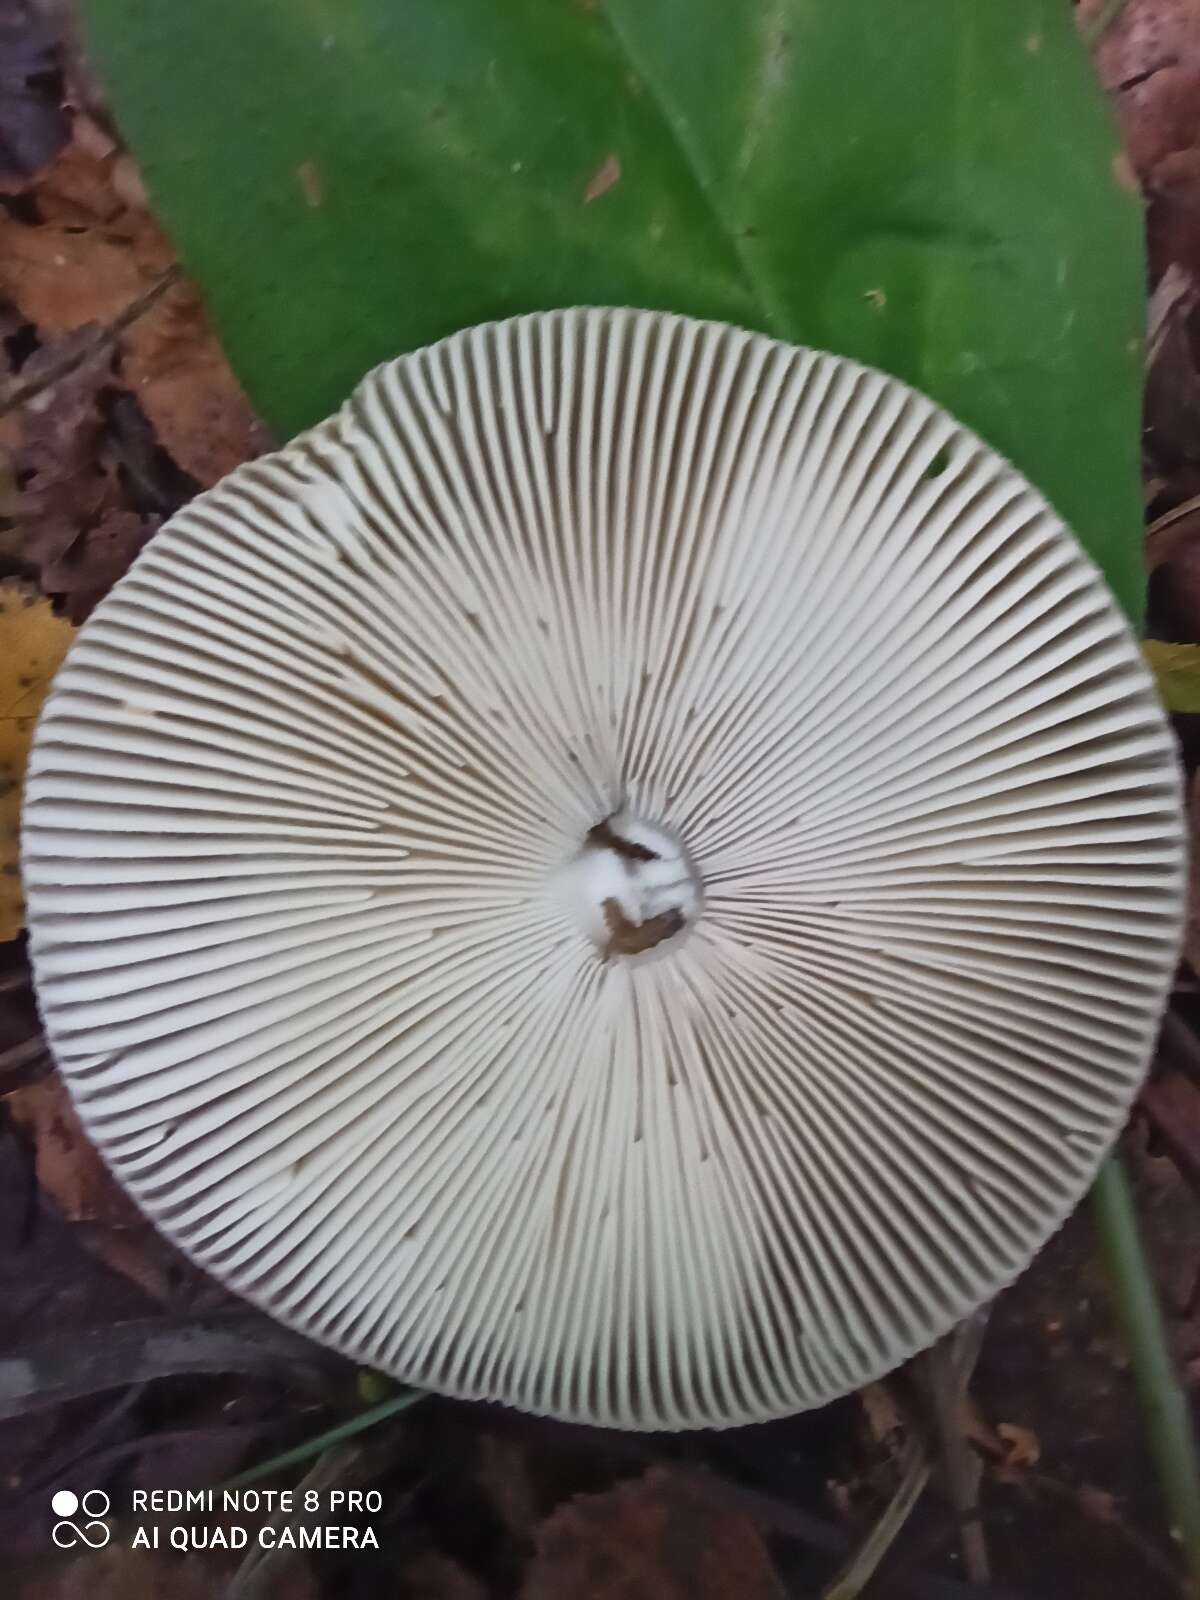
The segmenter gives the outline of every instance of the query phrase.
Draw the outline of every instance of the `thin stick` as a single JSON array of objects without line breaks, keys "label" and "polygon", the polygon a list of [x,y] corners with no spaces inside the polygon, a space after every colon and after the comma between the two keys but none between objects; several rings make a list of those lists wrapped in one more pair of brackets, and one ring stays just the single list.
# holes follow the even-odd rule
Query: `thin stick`
[{"label": "thin stick", "polygon": [[169,268],[145,291],[128,305],[108,324],[97,329],[94,338],[72,349],[60,359],[52,362],[34,378],[17,382],[0,396],[0,418],[31,401],[115,343],[120,336],[155,304],[182,276],[182,269],[176,264]]},{"label": "thin stick", "polygon": [[258,1313],[241,1310],[188,1318],[153,1316],[47,1336],[0,1355],[0,1421],[22,1416],[89,1395],[154,1378],[197,1373],[235,1373],[273,1378],[284,1376],[325,1398],[343,1372],[343,1364],[308,1340]]},{"label": "thin stick", "polygon": [[43,1034],[39,1032],[21,1042],[0,1052],[0,1075],[29,1065],[48,1053],[48,1048]]},{"label": "thin stick", "polygon": [[[967,1438],[964,1427],[964,1407],[970,1378],[982,1341],[984,1322],[973,1318],[925,1353],[920,1360],[942,1454],[946,1485],[958,1522],[965,1569],[970,1583],[981,1586],[990,1579],[990,1564],[979,1508],[979,1492],[983,1465]],[[969,1364],[964,1368],[962,1350]]]},{"label": "thin stick", "polygon": [[927,1484],[931,1473],[931,1465],[923,1443],[912,1437],[905,1445],[900,1481],[884,1512],[864,1542],[829,1587],[823,1591],[822,1600],[856,1600],[874,1576],[879,1565],[899,1534]]},{"label": "thin stick", "polygon": [[[962,1432],[962,1408],[981,1347],[987,1318],[986,1311],[965,1320],[935,1348],[917,1359],[917,1371],[924,1371],[945,1453],[947,1475],[961,1525],[971,1584],[985,1581],[989,1575],[986,1548],[977,1515],[979,1465]],[[882,1560],[898,1537],[930,1478],[932,1466],[926,1441],[918,1432],[908,1438],[902,1455],[900,1481],[877,1524],[822,1594],[822,1600],[855,1600],[872,1580]],[[953,1454],[956,1440],[961,1453]]]},{"label": "thin stick", "polygon": [[[225,1592],[225,1600],[261,1600],[278,1588],[284,1571],[299,1559],[295,1548],[273,1542],[269,1546],[252,1549],[243,1561]],[[358,1464],[361,1452],[358,1446],[345,1446],[324,1451],[301,1481],[296,1491],[296,1502],[303,1508],[306,1491],[313,1490],[320,1494],[348,1478],[353,1479],[353,1468]],[[312,1526],[320,1517],[320,1513],[307,1513],[301,1509],[298,1519],[302,1525]],[[269,1524],[277,1530],[284,1525],[286,1514],[280,1510],[272,1515]]]},{"label": "thin stick", "polygon": [[1120,1158],[1113,1154],[1102,1167],[1092,1191],[1094,1227],[1106,1261],[1115,1305],[1163,1495],[1168,1505],[1173,1534],[1182,1548],[1194,1593],[1200,1597],[1200,1468],[1190,1410],[1173,1363],[1156,1289],[1143,1246],[1129,1182]]},{"label": "thin stick", "polygon": [[350,1419],[290,1450],[277,1455],[218,1486],[221,1490],[242,1488],[320,1455],[332,1446],[353,1437],[380,1422],[407,1409],[426,1397],[425,1392],[410,1390],[358,1414]]}]

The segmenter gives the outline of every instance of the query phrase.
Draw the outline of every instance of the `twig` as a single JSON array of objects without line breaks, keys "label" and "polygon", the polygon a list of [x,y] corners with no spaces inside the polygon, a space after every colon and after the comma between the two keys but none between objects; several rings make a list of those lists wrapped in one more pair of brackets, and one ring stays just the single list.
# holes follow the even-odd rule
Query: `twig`
[{"label": "twig", "polygon": [[[265,1600],[274,1579],[300,1558],[294,1548],[275,1544],[253,1548],[240,1565],[225,1593],[225,1600]],[[359,1462],[361,1452],[357,1446],[343,1446],[325,1450],[299,1484],[296,1500],[303,1507],[306,1491],[314,1490],[321,1494],[350,1475]],[[283,1512],[276,1512],[269,1520],[269,1525],[278,1530],[286,1519]],[[301,1511],[291,1519],[299,1524],[310,1523],[316,1518]]]},{"label": "twig", "polygon": [[14,383],[0,397],[0,418],[28,403],[113,345],[128,328],[149,310],[173,286],[182,279],[182,268],[174,263],[109,323],[99,328],[91,340],[77,345],[57,360],[49,362],[35,377]]},{"label": "twig", "polygon": [[[948,1484],[961,1524],[968,1576],[973,1584],[986,1582],[989,1576],[986,1549],[977,1516],[979,1464],[966,1439],[961,1423],[962,1406],[981,1346],[987,1318],[985,1312],[962,1322],[953,1333],[919,1359],[932,1402],[945,1460]],[[912,1512],[931,1475],[932,1467],[926,1443],[919,1433],[909,1436],[903,1456],[900,1484],[869,1535],[824,1593],[823,1600],[853,1600],[866,1588]]]},{"label": "twig", "polygon": [[959,1524],[965,1570],[971,1584],[985,1584],[990,1578],[990,1565],[977,1503],[983,1466],[967,1438],[963,1422],[963,1404],[982,1340],[985,1321],[973,1318],[951,1337],[957,1344],[944,1340],[924,1354],[922,1365],[944,1463],[946,1484]]},{"label": "twig", "polygon": [[931,1473],[931,1464],[923,1443],[913,1435],[906,1441],[900,1482],[887,1506],[868,1536],[833,1582],[823,1591],[823,1600],[856,1600],[874,1575],[880,1563],[899,1534],[927,1484]]},{"label": "twig", "polygon": [[39,1032],[20,1044],[0,1052],[0,1095],[4,1095],[50,1075],[53,1065],[51,1057],[43,1035]]},{"label": "twig", "polygon": [[1144,1562],[1148,1569],[1177,1591],[1180,1581],[1177,1567],[1133,1527],[1115,1514],[1099,1514],[1089,1503],[1086,1489],[1078,1485],[1065,1483],[1045,1473],[1026,1471],[1021,1473],[1020,1484],[1033,1496],[1045,1494],[1074,1509],[1079,1516],[1095,1523],[1109,1534],[1117,1537]]},{"label": "twig", "polygon": [[[719,1511],[739,1510],[767,1535],[792,1541],[833,1558],[846,1558],[853,1545],[845,1527],[767,1491],[746,1486],[715,1472],[678,1462],[670,1468]],[[528,1443],[535,1448],[574,1442],[594,1450],[599,1443],[611,1451],[624,1468],[662,1466],[662,1447],[652,1435],[636,1434],[523,1415],[491,1402],[463,1402],[439,1400],[439,1426],[464,1425],[474,1434],[481,1427]],[[1034,1600],[1026,1591],[995,1582],[983,1593],[957,1579],[922,1569],[895,1575],[890,1585],[889,1600],[903,1595],[918,1600]]]},{"label": "twig", "polygon": [[1128,1179],[1118,1156],[1107,1159],[1092,1190],[1094,1226],[1107,1264],[1113,1295],[1161,1488],[1169,1509],[1173,1535],[1181,1545],[1195,1594],[1200,1595],[1200,1465],[1189,1407],[1173,1363],[1154,1281],[1146,1258]]},{"label": "twig", "polygon": [[[67,1450],[51,1458],[49,1464],[43,1464],[31,1483],[24,1484],[26,1492],[51,1488],[70,1474],[83,1462],[91,1462],[96,1458],[101,1441],[111,1432],[115,1424],[127,1416],[140,1402],[146,1391],[146,1384],[134,1384],[123,1392],[80,1437],[73,1438]],[[125,1445],[115,1447],[120,1450],[129,1448]]]},{"label": "twig", "polygon": [[239,1373],[300,1383],[323,1398],[331,1396],[339,1370],[336,1359],[301,1336],[256,1313],[241,1311],[188,1320],[164,1317],[131,1320],[45,1340],[0,1357],[0,1420],[24,1415],[80,1397],[142,1381],[185,1373]]},{"label": "twig", "polygon": [[[671,1468],[708,1497],[718,1509],[739,1509],[766,1533],[793,1540],[832,1555],[844,1553],[850,1543],[843,1530],[772,1495],[693,1468],[681,1466]],[[982,1592],[956,1579],[925,1571],[898,1575],[888,1594],[912,1595],[919,1600],[1032,1600],[1022,1592],[1007,1586],[992,1585]],[[636,1445],[632,1453],[649,1459],[649,1451]]]},{"label": "twig", "polygon": [[[262,1425],[256,1421],[164,1430],[127,1439],[117,1444],[74,1455],[61,1470],[41,1473],[38,1483],[23,1486],[17,1502],[24,1496],[44,1500],[47,1492],[73,1473],[95,1482],[102,1472],[132,1456],[145,1457],[159,1451],[209,1441],[244,1440],[247,1445],[262,1433]],[[0,1498],[0,1509],[4,1509],[4,1501]]]},{"label": "twig", "polygon": [[296,1447],[279,1454],[218,1486],[222,1489],[238,1489],[271,1477],[284,1470],[321,1455],[335,1445],[346,1441],[392,1416],[402,1412],[426,1397],[425,1391],[410,1390],[366,1410]]},{"label": "twig", "polygon": [[1147,571],[1151,571],[1173,556],[1178,545],[1193,538],[1197,529],[1190,526],[1193,522],[1200,528],[1200,495],[1195,495],[1160,516],[1147,528],[1145,538],[1145,560]]}]

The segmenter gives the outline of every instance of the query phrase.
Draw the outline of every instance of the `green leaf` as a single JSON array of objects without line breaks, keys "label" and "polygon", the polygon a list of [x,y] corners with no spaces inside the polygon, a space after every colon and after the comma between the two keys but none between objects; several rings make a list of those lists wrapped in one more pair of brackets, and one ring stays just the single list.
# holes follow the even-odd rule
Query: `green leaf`
[{"label": "green leaf", "polygon": [[585,0],[377,0],[88,0],[89,37],[157,206],[203,290],[235,366],[267,419],[285,435],[332,411],[368,366],[467,324],[536,308],[585,303],[630,303],[722,318],[880,365],[930,393],[1017,462],[1075,528],[1130,611],[1140,604],[1138,457],[1142,283],[1140,206],[1120,185],[1116,138],[1063,0]]},{"label": "green leaf", "polygon": [[1200,646],[1192,644],[1175,644],[1146,639],[1142,646],[1144,656],[1155,677],[1159,694],[1166,709],[1172,713],[1200,713]]}]

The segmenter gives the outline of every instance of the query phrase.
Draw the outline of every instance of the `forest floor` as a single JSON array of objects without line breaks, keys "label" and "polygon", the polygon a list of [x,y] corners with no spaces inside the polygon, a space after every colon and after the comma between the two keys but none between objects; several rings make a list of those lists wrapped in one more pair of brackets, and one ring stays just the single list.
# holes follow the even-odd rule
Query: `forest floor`
[{"label": "forest floor", "polygon": [[[38,1029],[23,941],[16,850],[21,770],[42,692],[77,627],[172,511],[268,444],[163,234],[58,5],[9,0],[0,9],[0,697],[0,1199],[0,1460],[0,1560],[12,1600],[296,1600],[385,1595],[414,1600],[769,1600],[785,1596],[1170,1597],[1185,1590],[1084,1207],[989,1311],[967,1397],[961,1398],[947,1350],[814,1414],[714,1435],[632,1436],[546,1422],[494,1408],[425,1398],[403,1414],[263,1480],[264,1485],[377,1490],[380,1508],[346,1520],[376,1534],[379,1550],[173,1553],[166,1538],[178,1515],[145,1516],[161,1548],[55,1551],[50,1539],[54,1491],[202,1490],[310,1440],[388,1394],[387,1386],[252,1314],[165,1245],[116,1187],[80,1131]],[[1148,205],[1150,283],[1144,463],[1151,637],[1200,646],[1200,10],[1193,0],[1131,0],[1093,51]],[[1167,1026],[1124,1145],[1179,1364],[1193,1396],[1200,1379],[1200,908],[1197,897]],[[872,1577],[865,1549],[890,1504],[924,1479]],[[1200,761],[1200,711],[1175,718],[1191,795]],[[950,1438],[938,1436],[930,1393],[950,1392]],[[194,1519],[219,1528],[262,1516]],[[1105,7],[1081,0],[1085,22]]]}]

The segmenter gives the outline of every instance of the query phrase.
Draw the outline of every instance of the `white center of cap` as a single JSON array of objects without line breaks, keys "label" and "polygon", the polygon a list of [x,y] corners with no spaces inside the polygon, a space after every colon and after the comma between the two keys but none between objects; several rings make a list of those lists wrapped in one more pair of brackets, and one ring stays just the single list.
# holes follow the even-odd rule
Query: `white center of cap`
[{"label": "white center of cap", "polygon": [[646,822],[624,809],[607,817],[588,832],[581,852],[565,867],[560,880],[564,895],[581,928],[605,956],[633,955],[652,948],[680,931],[697,916],[701,903],[701,883],[680,841],[666,829]]}]

